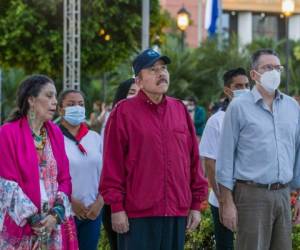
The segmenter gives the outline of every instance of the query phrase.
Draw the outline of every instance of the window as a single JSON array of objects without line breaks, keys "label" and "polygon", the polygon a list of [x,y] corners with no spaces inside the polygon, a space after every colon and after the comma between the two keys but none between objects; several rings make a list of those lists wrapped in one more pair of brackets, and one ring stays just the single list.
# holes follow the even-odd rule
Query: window
[{"label": "window", "polygon": [[266,37],[278,40],[279,39],[281,38],[281,33],[282,33],[281,29],[282,25],[281,26],[282,21],[279,15],[267,15],[264,13],[259,14],[257,13],[253,13],[252,21],[253,33],[253,39],[261,38],[262,37]]}]

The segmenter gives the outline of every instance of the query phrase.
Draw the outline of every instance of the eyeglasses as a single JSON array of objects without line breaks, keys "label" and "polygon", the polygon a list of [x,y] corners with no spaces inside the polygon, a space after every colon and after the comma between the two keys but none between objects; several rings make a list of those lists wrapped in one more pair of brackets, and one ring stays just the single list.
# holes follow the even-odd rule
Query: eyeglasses
[{"label": "eyeglasses", "polygon": [[151,72],[153,74],[158,74],[163,71],[164,72],[168,70],[167,65],[159,65],[155,66],[152,66],[146,69],[150,70],[148,71]]},{"label": "eyeglasses", "polygon": [[261,66],[261,70],[262,68],[266,73],[266,71],[270,71],[275,70],[279,72],[283,72],[284,68],[285,67],[281,65],[277,65],[268,64]]}]

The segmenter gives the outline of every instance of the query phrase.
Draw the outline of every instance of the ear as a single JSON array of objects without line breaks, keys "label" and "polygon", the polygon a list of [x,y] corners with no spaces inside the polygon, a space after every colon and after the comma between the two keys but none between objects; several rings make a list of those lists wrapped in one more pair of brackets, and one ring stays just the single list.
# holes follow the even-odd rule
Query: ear
[{"label": "ear", "polygon": [[135,84],[141,89],[143,89],[142,80],[140,76],[141,75],[139,75],[135,77]]},{"label": "ear", "polygon": [[224,86],[223,91],[226,96],[230,99],[234,98],[233,97],[233,93],[231,89],[226,86]]},{"label": "ear", "polygon": [[59,116],[63,116],[65,114],[65,110],[61,107],[58,106],[57,109],[57,113],[58,111]]},{"label": "ear", "polygon": [[28,98],[29,107],[32,108],[34,107],[35,101],[35,97],[31,96]]},{"label": "ear", "polygon": [[253,81],[257,81],[258,80],[257,77],[257,72],[256,74],[255,70],[251,70],[250,72],[250,76]]}]

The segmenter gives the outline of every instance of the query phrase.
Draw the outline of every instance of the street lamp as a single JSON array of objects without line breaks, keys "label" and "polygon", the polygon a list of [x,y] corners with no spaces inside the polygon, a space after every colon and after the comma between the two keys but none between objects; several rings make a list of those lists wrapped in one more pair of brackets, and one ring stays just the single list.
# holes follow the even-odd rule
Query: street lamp
[{"label": "street lamp", "polygon": [[290,52],[289,43],[289,18],[293,13],[295,9],[295,1],[293,0],[282,0],[282,11],[285,16],[285,28],[286,36],[285,51],[286,61],[285,59],[286,73],[286,81],[285,90],[286,94],[289,94],[289,83],[290,79],[289,68],[289,56]]},{"label": "street lamp", "polygon": [[181,32],[181,48],[183,51],[184,45],[185,31],[189,25],[190,23],[190,15],[188,11],[183,6],[177,13],[177,26]]}]

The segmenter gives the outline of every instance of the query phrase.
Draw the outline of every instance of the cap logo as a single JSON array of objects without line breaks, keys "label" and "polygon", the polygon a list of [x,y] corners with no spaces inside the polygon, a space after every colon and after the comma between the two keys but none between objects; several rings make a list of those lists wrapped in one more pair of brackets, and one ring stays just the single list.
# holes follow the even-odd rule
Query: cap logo
[{"label": "cap logo", "polygon": [[151,50],[147,52],[148,56],[153,57],[159,56],[159,54],[155,51]]}]

